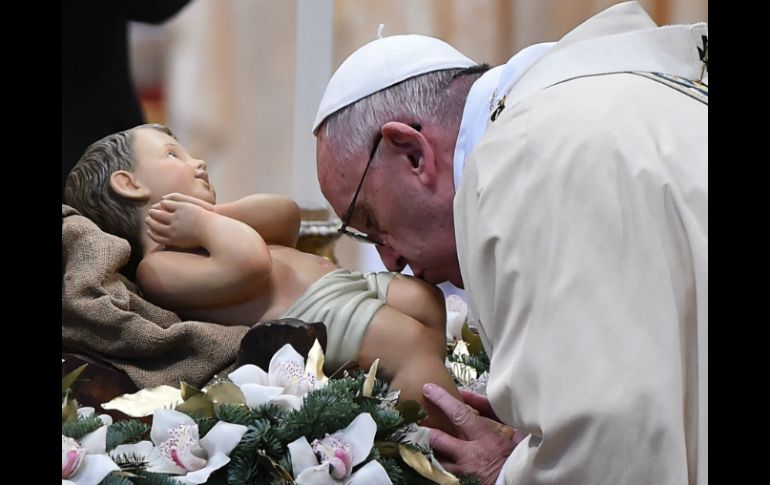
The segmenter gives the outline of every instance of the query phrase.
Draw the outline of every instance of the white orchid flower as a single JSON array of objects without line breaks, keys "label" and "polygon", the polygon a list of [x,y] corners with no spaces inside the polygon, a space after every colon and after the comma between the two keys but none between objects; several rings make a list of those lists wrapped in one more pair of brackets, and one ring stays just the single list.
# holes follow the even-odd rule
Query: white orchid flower
[{"label": "white orchid flower", "polygon": [[178,475],[176,479],[182,483],[199,484],[207,481],[211,473],[227,464],[230,460],[229,454],[237,445],[247,430],[246,426],[219,421],[203,438],[199,439],[197,424],[188,416],[180,412],[168,409],[161,409],[154,412],[151,439],[156,447],[150,452],[148,471]]},{"label": "white orchid flower", "polygon": [[[252,364],[243,365],[227,376],[239,387],[246,400],[246,405],[252,408],[265,403],[271,402],[287,410],[296,410],[302,408],[302,398],[311,391],[323,387],[328,379],[321,372],[317,363],[312,363],[309,357],[307,367],[303,358],[290,344],[286,344],[275,353],[270,362],[268,372]],[[319,343],[316,352],[321,352]]]},{"label": "white orchid flower", "polygon": [[[91,407],[81,407],[77,409],[78,419],[82,419],[90,417],[95,414],[95,408]],[[110,425],[114,422],[111,416],[107,414],[101,414],[97,416],[101,419],[103,425]]]},{"label": "white orchid flower", "polygon": [[446,332],[446,337],[448,342],[462,341],[462,328],[466,321],[468,314],[468,309],[467,305],[463,299],[456,295],[449,295],[445,301],[447,315]]},{"label": "white orchid flower", "polygon": [[111,472],[120,468],[106,455],[106,435],[108,426],[105,425],[84,436],[80,441],[62,435],[62,485],[96,485],[100,482]]},{"label": "white orchid flower", "polygon": [[[335,485],[339,484],[352,485],[387,485],[392,483],[387,473],[379,462],[371,461],[353,474],[352,469],[367,458],[372,448],[377,428],[376,424],[370,414],[365,413],[358,416],[344,429],[310,444],[305,437],[301,437],[288,445],[291,457],[295,480],[298,485]],[[321,457],[320,464],[317,456]]]}]

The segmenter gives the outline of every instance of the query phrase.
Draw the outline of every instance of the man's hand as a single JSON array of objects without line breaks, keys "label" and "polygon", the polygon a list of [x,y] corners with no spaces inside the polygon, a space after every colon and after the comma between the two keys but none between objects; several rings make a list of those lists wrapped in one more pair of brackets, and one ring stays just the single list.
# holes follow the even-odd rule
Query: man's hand
[{"label": "man's hand", "polygon": [[433,384],[426,384],[423,388],[424,396],[444,412],[444,413],[458,429],[459,437],[455,437],[436,429],[431,430],[431,446],[442,465],[450,472],[456,474],[472,474],[479,478],[483,485],[494,485],[502,467],[508,457],[523,436],[502,423],[486,416],[494,416],[488,400],[483,396],[472,393],[463,393],[463,397],[480,407],[485,416],[481,416],[475,408],[456,399],[441,387]]},{"label": "man's hand", "polygon": [[206,217],[207,211],[199,204],[167,198],[160,201],[151,207],[145,221],[148,228],[147,233],[153,241],[170,247],[183,248],[199,248],[201,243],[198,231],[200,223],[202,217]]},{"label": "man's hand", "polygon": [[493,409],[489,400],[486,396],[466,390],[460,389],[459,391],[464,402],[476,410],[480,415],[499,422],[501,421],[497,416]]},{"label": "man's hand", "polygon": [[162,196],[161,201],[166,200],[181,202],[186,202],[190,203],[195,204],[208,211],[215,212],[215,205],[203,200],[196,197],[190,196],[184,194],[178,193],[170,193]]}]

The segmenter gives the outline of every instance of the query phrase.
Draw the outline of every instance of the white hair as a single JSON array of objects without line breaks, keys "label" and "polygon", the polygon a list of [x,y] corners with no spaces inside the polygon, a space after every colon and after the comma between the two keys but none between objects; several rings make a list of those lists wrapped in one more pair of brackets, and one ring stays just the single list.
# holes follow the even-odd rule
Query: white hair
[{"label": "white hair", "polygon": [[[377,133],[384,124],[390,121],[436,125],[447,128],[459,127],[466,97],[471,85],[489,66],[483,65],[464,69],[451,69],[432,72],[410,78],[391,87],[377,92],[330,115],[321,126],[331,150],[336,154],[337,160],[349,160],[371,150],[371,145]],[[456,89],[452,82],[457,79],[468,79]]]}]

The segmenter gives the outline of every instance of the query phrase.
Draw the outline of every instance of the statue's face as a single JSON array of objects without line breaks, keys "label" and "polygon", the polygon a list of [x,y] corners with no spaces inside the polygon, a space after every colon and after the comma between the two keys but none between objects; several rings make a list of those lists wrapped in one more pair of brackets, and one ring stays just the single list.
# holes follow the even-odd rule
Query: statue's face
[{"label": "statue's face", "polygon": [[134,174],[138,182],[151,190],[150,200],[153,202],[158,200],[164,195],[175,192],[199,198],[213,204],[216,200],[216,193],[213,186],[208,178],[205,161],[190,156],[175,138],[157,130],[148,128],[136,129],[134,144],[134,150],[136,161]]}]

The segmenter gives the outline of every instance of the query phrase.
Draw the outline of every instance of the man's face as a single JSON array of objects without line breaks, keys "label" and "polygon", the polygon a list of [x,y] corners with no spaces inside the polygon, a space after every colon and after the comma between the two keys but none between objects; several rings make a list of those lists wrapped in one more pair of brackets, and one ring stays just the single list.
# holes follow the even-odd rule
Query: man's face
[{"label": "man's face", "polygon": [[155,202],[168,193],[176,192],[199,198],[213,204],[216,200],[216,193],[208,178],[205,161],[191,157],[174,138],[160,131],[149,128],[136,129],[133,147],[136,163],[133,173],[142,184],[150,189],[150,203]]},{"label": "man's face", "polygon": [[[408,165],[390,157],[388,151],[381,148],[375,154],[358,196],[350,222],[350,226],[384,243],[376,247],[385,266],[392,271],[401,271],[408,264],[416,276],[432,283],[447,281],[461,287],[462,283],[456,253],[451,201],[438,198],[434,192],[421,185],[416,177],[410,176]],[[341,162],[336,159],[321,129],[318,136],[317,147],[318,176],[322,191],[336,213],[341,218],[345,216],[362,175],[367,161],[364,155],[359,161]]]}]

